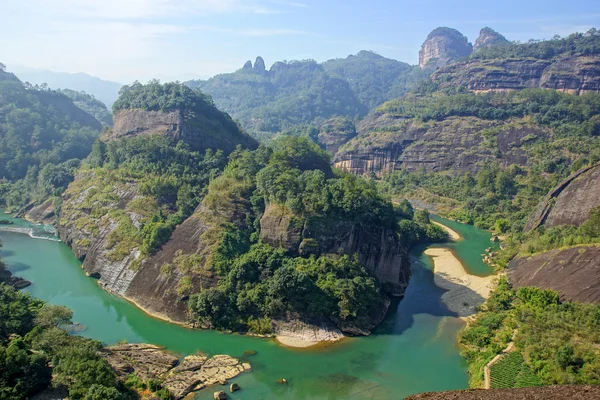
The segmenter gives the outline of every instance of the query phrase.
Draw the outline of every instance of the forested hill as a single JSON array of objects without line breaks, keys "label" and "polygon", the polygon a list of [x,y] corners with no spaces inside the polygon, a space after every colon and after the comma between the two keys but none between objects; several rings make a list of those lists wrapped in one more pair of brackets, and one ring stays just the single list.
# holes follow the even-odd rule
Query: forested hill
[{"label": "forested hill", "polygon": [[299,124],[317,124],[333,116],[360,117],[366,115],[369,110],[387,100],[403,95],[421,78],[428,76],[428,72],[394,60],[388,59],[371,52],[363,51],[356,55],[341,59],[331,60],[321,64],[311,60],[284,62],[276,62],[268,71],[262,58],[258,57],[254,65],[249,61],[239,70],[233,73],[218,75],[206,81],[191,81],[186,83],[191,87],[199,89],[212,96],[217,106],[230,114],[255,136],[271,137],[274,133],[282,131]]},{"label": "forested hill", "polygon": [[91,115],[74,105],[69,97],[46,88],[22,83],[15,75],[5,72],[4,66],[0,63],[0,180],[0,198],[8,205],[20,206],[27,202],[31,196],[46,197],[65,188],[70,179],[70,175],[81,159],[87,156],[102,127],[100,123]]}]

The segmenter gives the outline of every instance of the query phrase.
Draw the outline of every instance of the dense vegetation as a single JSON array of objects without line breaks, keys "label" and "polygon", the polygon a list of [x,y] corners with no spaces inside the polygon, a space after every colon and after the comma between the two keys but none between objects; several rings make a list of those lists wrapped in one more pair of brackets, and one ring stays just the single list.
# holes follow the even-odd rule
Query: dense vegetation
[{"label": "dense vegetation", "polygon": [[[333,230],[341,224],[360,224],[397,230],[408,247],[413,242],[445,239],[445,232],[430,224],[426,216],[415,217],[411,205],[404,201],[395,211],[390,201],[378,194],[375,184],[354,176],[333,174],[328,165],[328,155],[308,139],[291,136],[282,138],[275,143],[273,150],[262,147],[255,151],[239,150],[233,153],[223,175],[212,182],[202,205],[213,210],[228,210],[227,215],[238,214],[237,220],[247,221],[242,229],[226,217],[217,227],[203,235],[204,244],[210,244],[210,238],[214,238],[214,253],[207,267],[220,278],[217,287],[207,287],[191,297],[189,310],[202,324],[222,329],[248,329],[257,333],[268,333],[272,330],[271,320],[289,315],[329,319],[339,324],[369,329],[369,312],[380,302],[382,288],[365,270],[356,257],[318,254],[318,243],[314,243],[316,254],[300,257],[260,242],[260,221],[266,205],[277,207],[296,224],[313,224],[316,231]],[[172,266],[164,265],[165,273],[172,271]],[[181,273],[183,265],[177,265]]]},{"label": "dense vegetation", "polygon": [[590,55],[600,53],[600,34],[596,29],[592,29],[585,33],[574,33],[564,38],[556,36],[550,40],[532,40],[527,43],[522,43],[514,42],[501,45],[482,48],[469,57],[473,59],[494,59],[523,58],[530,57],[540,59],[552,59],[559,56],[563,57],[577,55]]},{"label": "dense vegetation", "polygon": [[33,86],[21,83],[14,75],[5,72],[0,67],[0,202],[9,207],[21,207],[31,200],[40,200],[63,190],[72,178],[73,171],[78,165],[79,161],[87,156],[101,128],[101,124],[91,116],[75,106],[67,96],[50,90],[43,86]]},{"label": "dense vegetation", "polygon": [[[116,400],[129,398],[128,389],[118,381],[110,366],[99,354],[101,343],[78,336],[70,336],[66,330],[71,324],[72,312],[65,307],[46,304],[14,289],[0,282],[0,399],[15,400],[25,399],[51,386],[66,389],[70,397],[76,399],[107,399]],[[100,398],[98,392],[103,394]]]},{"label": "dense vegetation", "polygon": [[[465,346],[464,355],[469,362],[472,382],[472,386],[480,386],[483,374],[483,366],[498,354],[514,338],[516,352],[507,359],[506,363],[492,369],[492,383],[514,387],[542,384],[600,384],[600,358],[596,349],[600,341],[600,306],[573,302],[560,302],[558,293],[536,288],[522,288],[517,291],[512,290],[505,279],[501,278],[499,285],[487,302],[485,307],[473,323],[461,333],[460,341]],[[518,362],[520,356],[524,359],[523,363]],[[503,372],[504,380],[499,378]]]},{"label": "dense vegetation", "polygon": [[[566,176],[584,166],[600,161],[600,144],[596,138],[600,133],[600,95],[595,94],[576,96],[540,89],[528,89],[519,92],[478,94],[468,93],[456,94],[438,93],[416,96],[387,103],[379,109],[403,117],[424,121],[440,120],[450,117],[475,117],[483,119],[505,121],[499,127],[481,130],[483,144],[495,149],[498,134],[502,129],[535,126],[541,127],[548,132],[548,136],[543,138],[533,135],[523,140],[522,149],[526,150],[529,160],[526,166],[513,165],[507,168],[501,168],[492,160],[482,164],[476,174],[460,174],[455,171],[431,172],[420,171],[412,173],[405,171],[396,171],[384,177],[381,188],[388,193],[402,197],[415,197],[438,204],[442,212],[453,218],[485,228],[493,228],[500,232],[520,232],[530,214],[543,196]],[[497,153],[497,158],[501,160],[502,155]]]},{"label": "dense vegetation", "polygon": [[335,116],[342,116],[353,118],[364,116],[371,109],[385,101],[403,95],[420,80],[428,77],[431,71],[425,70],[379,56],[373,53],[365,51],[345,59],[338,59],[319,64],[312,60],[275,63],[270,70],[244,68],[229,74],[222,74],[205,81],[191,81],[186,83],[191,87],[198,88],[211,95],[218,106],[232,115],[255,137],[270,139],[275,133],[292,128],[297,125],[318,125],[323,121]]},{"label": "dense vegetation", "polygon": [[112,113],[107,109],[106,105],[92,95],[86,93],[82,91],[76,91],[68,89],[57,90],[71,99],[75,105],[92,116],[104,126],[110,126],[113,124]]}]

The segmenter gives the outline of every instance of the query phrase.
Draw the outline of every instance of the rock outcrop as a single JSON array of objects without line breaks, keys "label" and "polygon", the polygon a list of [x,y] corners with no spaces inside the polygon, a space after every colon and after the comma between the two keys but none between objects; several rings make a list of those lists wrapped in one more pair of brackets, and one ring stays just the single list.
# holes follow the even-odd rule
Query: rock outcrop
[{"label": "rock outcrop", "polygon": [[174,398],[180,399],[192,392],[200,390],[208,386],[224,382],[237,376],[241,373],[251,369],[250,365],[228,355],[216,355],[210,358],[202,354],[186,356],[180,363],[179,358],[157,346],[145,344],[127,344],[105,348],[103,355],[118,375],[124,378],[133,373],[145,381],[152,379],[160,379],[163,383],[163,387],[167,388]]},{"label": "rock outcrop", "polygon": [[441,88],[456,86],[461,86],[476,92],[488,92],[518,90],[529,88],[539,88],[552,89],[573,94],[600,93],[600,56],[571,56],[553,60],[545,60],[530,58],[489,59],[476,59],[456,62],[438,70],[432,76],[432,80],[438,83]]},{"label": "rock outcrop", "polygon": [[563,225],[580,225],[588,220],[593,209],[600,207],[600,164],[596,164],[582,169],[573,174],[554,188],[540,204],[530,217],[525,227],[525,231],[529,231],[537,228],[542,225],[547,228]]},{"label": "rock outcrop", "polygon": [[483,389],[452,391],[432,393],[426,393],[409,396],[404,400],[526,400],[562,400],[566,399],[575,400],[584,400],[600,398],[600,386],[585,385],[562,385],[560,386],[548,386],[525,388],[487,390]]},{"label": "rock outcrop", "polygon": [[48,199],[40,204],[31,203],[17,213],[16,217],[20,218],[23,217],[27,220],[36,223],[50,225],[54,225],[56,221],[56,212],[53,199]]},{"label": "rock outcrop", "polygon": [[261,220],[261,238],[264,242],[287,249],[291,254],[307,256],[311,254],[358,254],[360,262],[364,265],[367,270],[383,284],[389,294],[399,296],[403,294],[409,280],[410,272],[407,250],[402,245],[397,233],[383,228],[362,225],[340,220],[325,220],[317,218],[303,218],[293,215],[290,211],[279,205],[268,205]]},{"label": "rock outcrop", "polygon": [[252,62],[249,59],[244,65],[242,68],[244,70],[252,70],[253,68]]},{"label": "rock outcrop", "polygon": [[482,48],[508,44],[509,42],[504,36],[489,27],[484,27],[480,32],[479,36],[475,42],[473,49],[474,52]]},{"label": "rock outcrop", "polygon": [[332,155],[336,154],[340,147],[355,137],[356,137],[356,129],[353,122],[346,118],[336,117],[338,118],[333,118],[326,121],[321,125],[318,135],[318,142],[323,147]]},{"label": "rock outcrop", "polygon": [[591,303],[600,303],[600,247],[592,246],[580,246],[561,250],[557,249],[529,257],[518,257],[510,263],[507,271],[509,279],[515,288],[531,286],[558,291],[563,300]]},{"label": "rock outcrop", "polygon": [[241,130],[237,124],[229,116],[213,107],[207,108],[205,114],[188,113],[182,110],[162,111],[149,111],[137,109],[120,110],[115,113],[113,129],[103,137],[104,141],[120,140],[125,138],[149,135],[160,135],[185,142],[194,150],[203,151],[209,148],[215,150],[220,149],[230,154],[238,144],[253,149],[258,147],[258,142]]},{"label": "rock outcrop", "polygon": [[262,73],[266,72],[266,67],[264,59],[262,57],[258,56],[255,61],[253,70],[260,73]]},{"label": "rock outcrop", "polygon": [[[504,166],[514,164],[527,165],[527,153],[522,147],[524,143],[546,137],[547,131],[523,121],[487,121],[472,117],[451,117],[441,121],[432,121],[424,123],[384,113],[375,113],[364,119],[358,126],[358,136],[340,148],[334,158],[334,167],[356,174],[372,173],[380,177],[395,170],[404,169],[415,171],[424,168],[429,171],[451,170],[476,173],[484,160],[492,160]],[[485,136],[485,132],[495,132],[493,140]]]},{"label": "rock outcrop", "polygon": [[419,65],[421,68],[430,67],[440,68],[461,58],[469,56],[473,50],[472,44],[468,42],[468,39],[458,31],[454,29],[445,27],[440,27],[431,32],[423,44],[419,53]]}]

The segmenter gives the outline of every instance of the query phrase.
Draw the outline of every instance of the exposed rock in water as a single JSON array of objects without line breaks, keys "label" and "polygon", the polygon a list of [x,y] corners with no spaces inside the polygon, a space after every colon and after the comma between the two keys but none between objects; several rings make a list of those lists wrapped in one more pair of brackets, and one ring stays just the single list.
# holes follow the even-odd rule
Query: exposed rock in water
[{"label": "exposed rock in water", "polygon": [[541,202],[535,211],[530,217],[525,227],[524,231],[529,231],[537,228],[542,225],[548,228],[563,225],[580,225],[588,220],[593,209],[600,207],[600,164],[581,169],[562,182],[548,194],[546,198]]},{"label": "exposed rock in water", "polygon": [[592,55],[590,56],[570,56],[555,60],[546,60],[527,58],[493,59],[481,60],[477,59],[457,62],[440,69],[432,75],[432,80],[438,83],[441,89],[449,87],[462,86],[476,92],[499,92],[511,90],[520,90],[528,88],[545,88],[573,94],[600,93],[600,56]]},{"label": "exposed rock in water", "polygon": [[469,56],[473,50],[472,44],[468,42],[468,39],[458,31],[454,29],[445,27],[440,27],[431,32],[423,44],[419,53],[419,66],[422,68],[433,66],[437,68],[442,67],[461,58]]},{"label": "exposed rock in water", "polygon": [[311,254],[357,254],[362,265],[383,284],[389,294],[399,296],[403,294],[409,280],[410,270],[407,249],[403,248],[398,236],[394,231],[372,226],[365,226],[347,221],[315,218],[306,219],[296,216],[284,207],[276,205],[268,205],[261,220],[261,240],[274,246],[286,248],[290,253],[307,256]]},{"label": "exposed rock in water", "polygon": [[559,386],[546,386],[525,388],[505,389],[496,389],[488,390],[482,389],[451,391],[432,393],[425,393],[409,396],[404,400],[525,400],[562,400],[566,399],[573,400],[587,400],[600,398],[600,386],[584,385],[563,385]]},{"label": "exposed rock in water", "polygon": [[[547,131],[523,121],[488,121],[473,117],[451,117],[441,121],[431,121],[424,123],[385,113],[378,112],[365,118],[358,126],[358,136],[341,147],[336,154],[333,162],[335,167],[359,175],[371,173],[379,177],[395,170],[405,169],[411,171],[417,171],[424,167],[427,171],[451,170],[475,173],[480,169],[482,161],[489,160],[506,167],[512,164],[526,165],[528,160],[522,144],[547,136]],[[487,130],[497,131],[496,140],[492,143],[482,134]]]},{"label": "exposed rock in water", "polygon": [[49,225],[54,225],[56,222],[56,212],[53,199],[49,199],[44,202],[38,205],[32,203],[28,205],[15,216],[18,217],[23,217],[27,220],[36,223],[44,224]]},{"label": "exposed rock in water", "polygon": [[324,320],[316,320],[306,321],[294,319],[288,320],[280,320],[274,321],[276,335],[279,342],[290,347],[309,347],[324,342],[337,342],[345,337],[339,329],[335,325],[328,321]]},{"label": "exposed rock in water", "polygon": [[480,49],[486,47],[491,47],[501,45],[509,44],[510,43],[503,35],[488,27],[484,27],[486,28],[481,29],[479,36],[475,42],[473,50],[475,52]]},{"label": "exposed rock in water", "polygon": [[509,280],[515,288],[531,286],[558,291],[562,300],[575,301],[587,303],[600,303],[600,247],[594,246],[580,246],[561,250],[557,249],[529,257],[519,257],[510,262],[507,273]]},{"label": "exposed rock in water", "polygon": [[237,359],[226,355],[219,355],[209,358],[204,355],[193,355],[185,357],[180,364],[178,358],[157,346],[145,344],[127,344],[106,348],[103,354],[112,367],[120,376],[125,377],[133,373],[144,380],[153,379],[159,379],[163,381],[163,386],[177,399],[182,398],[193,391],[231,379],[243,372],[251,370],[249,363],[243,363]]},{"label": "exposed rock in water", "polygon": [[22,289],[28,287],[33,283],[22,278],[13,276],[11,272],[7,270],[4,264],[0,260],[0,283],[4,283],[8,285],[12,286],[16,289]]}]

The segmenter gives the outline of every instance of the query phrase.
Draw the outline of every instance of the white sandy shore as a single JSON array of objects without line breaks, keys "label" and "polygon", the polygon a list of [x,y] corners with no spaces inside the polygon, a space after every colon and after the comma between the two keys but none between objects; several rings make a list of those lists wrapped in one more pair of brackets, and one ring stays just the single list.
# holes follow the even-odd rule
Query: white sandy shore
[{"label": "white sandy shore", "polygon": [[425,251],[425,254],[433,258],[434,264],[434,281],[437,286],[448,291],[442,295],[442,300],[448,307],[452,311],[457,313],[459,317],[464,318],[468,317],[476,313],[476,307],[484,303],[489,296],[494,287],[495,276],[480,277],[467,273],[463,266],[450,249],[444,248],[430,248]]},{"label": "white sandy shore", "polygon": [[454,241],[461,239],[461,237],[459,233],[444,225],[438,222],[432,221],[431,221],[433,224],[438,226],[447,231],[450,239]]}]

